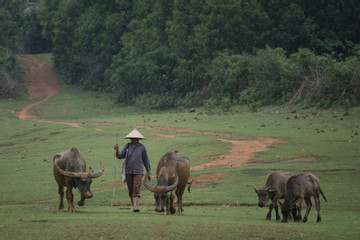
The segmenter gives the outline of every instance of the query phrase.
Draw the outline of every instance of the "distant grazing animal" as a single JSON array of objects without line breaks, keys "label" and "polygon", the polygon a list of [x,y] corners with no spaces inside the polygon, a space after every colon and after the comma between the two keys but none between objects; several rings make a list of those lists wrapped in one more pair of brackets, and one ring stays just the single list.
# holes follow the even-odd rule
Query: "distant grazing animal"
[{"label": "distant grazing animal", "polygon": [[[177,213],[173,203],[176,193],[177,199],[177,204],[178,206],[177,215],[182,215],[183,209],[182,197],[188,180],[190,175],[190,165],[189,160],[186,156],[181,156],[171,152],[168,152],[160,158],[157,168],[157,185],[153,186],[147,182],[147,178],[144,178],[144,184],[147,189],[154,193],[154,195],[156,202],[156,206],[155,211],[160,212],[164,212],[164,205],[166,205],[166,215]],[[170,192],[170,200],[167,193]]]},{"label": "distant grazing animal", "polygon": [[90,190],[90,186],[92,181],[92,178],[96,178],[102,175],[104,171],[104,167],[100,161],[101,169],[99,172],[94,173],[90,167],[90,172],[86,172],[86,164],[84,159],[76,147],[71,149],[54,155],[53,160],[54,165],[53,169],[54,177],[58,184],[58,191],[60,195],[60,201],[59,210],[64,209],[63,199],[64,195],[64,187],[67,187],[66,193],[66,197],[68,202],[68,212],[75,212],[76,210],[73,203],[74,196],[72,192],[72,188],[79,188],[81,195],[81,199],[78,203],[79,206],[83,206],[86,198],[92,198],[92,194]]},{"label": "distant grazing animal", "polygon": [[276,216],[276,220],[280,220],[280,216],[278,211],[278,207],[277,203],[279,199],[283,199],[285,196],[285,190],[286,182],[291,176],[292,175],[288,172],[284,171],[277,171],[269,174],[266,181],[265,186],[258,189],[255,188],[255,192],[257,193],[259,201],[258,204],[259,207],[264,207],[270,198],[272,202],[269,207],[269,211],[266,217],[266,220],[271,220],[271,213],[273,209],[274,208],[275,208]]},{"label": "distant grazing animal", "polygon": [[327,200],[323,192],[320,187],[320,183],[316,176],[310,173],[303,173],[298,175],[290,177],[286,184],[286,193],[283,205],[280,202],[283,218],[282,222],[288,222],[291,210],[293,212],[293,216],[295,221],[301,221],[301,211],[302,206],[304,199],[306,204],[306,213],[304,218],[302,221],[306,223],[310,211],[312,206],[311,199],[309,198],[314,197],[317,211],[317,222],[321,222],[320,209],[320,200],[319,196],[322,195],[325,201]]}]

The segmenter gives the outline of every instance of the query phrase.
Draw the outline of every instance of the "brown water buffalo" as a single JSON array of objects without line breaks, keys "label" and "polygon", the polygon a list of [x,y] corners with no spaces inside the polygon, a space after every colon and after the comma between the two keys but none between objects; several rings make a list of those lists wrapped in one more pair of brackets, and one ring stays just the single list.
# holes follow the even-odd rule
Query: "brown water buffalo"
[{"label": "brown water buffalo", "polygon": [[54,165],[53,169],[54,177],[58,184],[58,191],[60,195],[60,201],[59,210],[64,209],[63,199],[64,195],[64,187],[67,187],[66,193],[66,197],[68,202],[68,208],[69,212],[75,212],[76,210],[73,203],[74,196],[72,192],[72,188],[78,188],[81,193],[81,199],[78,203],[79,206],[83,206],[86,198],[92,198],[92,194],[90,190],[90,186],[92,181],[92,178],[96,178],[102,175],[104,171],[104,168],[101,162],[101,170],[95,174],[90,167],[90,172],[86,172],[86,164],[84,159],[76,147],[71,149],[54,155],[53,160]]},{"label": "brown water buffalo", "polygon": [[320,183],[316,176],[311,173],[303,173],[298,175],[290,177],[286,184],[286,192],[284,202],[282,205],[280,202],[283,218],[282,222],[288,222],[291,210],[295,221],[301,221],[301,210],[304,199],[307,207],[306,212],[303,222],[306,222],[310,211],[312,206],[311,199],[309,198],[314,197],[315,202],[317,211],[317,222],[321,222],[320,209],[320,200],[319,196],[322,195],[325,201],[327,200],[323,192],[320,187]]},{"label": "brown water buffalo", "polygon": [[[154,195],[156,202],[156,206],[155,211],[160,212],[164,212],[164,206],[166,206],[166,215],[168,215],[176,213],[176,209],[173,204],[174,199],[176,194],[177,198],[177,202],[178,208],[177,215],[182,215],[183,210],[182,197],[190,175],[190,165],[189,160],[186,156],[181,156],[171,152],[168,152],[160,158],[157,168],[157,185],[153,186],[147,182],[147,178],[144,178],[144,184],[147,189],[154,193]],[[170,192],[170,200],[167,193]]]},{"label": "brown water buffalo", "polygon": [[277,172],[273,172],[268,175],[266,181],[265,186],[258,189],[255,188],[255,192],[257,193],[259,201],[258,204],[259,207],[264,207],[269,200],[269,198],[272,202],[269,206],[269,211],[266,217],[266,220],[271,220],[271,213],[273,209],[274,208],[275,208],[276,216],[276,220],[280,220],[280,216],[278,211],[278,207],[277,203],[279,199],[283,199],[285,196],[285,188],[287,180],[291,177],[291,173],[284,171],[275,171]]}]

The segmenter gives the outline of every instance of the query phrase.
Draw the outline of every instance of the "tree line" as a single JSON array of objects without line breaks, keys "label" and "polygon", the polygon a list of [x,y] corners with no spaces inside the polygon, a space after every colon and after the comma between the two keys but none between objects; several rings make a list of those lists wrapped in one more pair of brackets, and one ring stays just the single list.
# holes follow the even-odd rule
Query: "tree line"
[{"label": "tree line", "polygon": [[[13,4],[18,6],[19,17],[12,19],[14,15],[0,25],[17,25],[26,38],[16,38],[18,33],[10,33],[1,40],[2,45],[7,49],[33,53],[51,51],[56,69],[66,83],[79,85],[88,90],[116,93],[117,101],[153,109],[184,108],[204,105],[209,108],[222,107],[225,111],[235,104],[246,104],[253,110],[268,104],[301,104],[326,108],[336,105],[348,106],[360,104],[360,2],[355,0],[321,0],[317,1],[295,0],[147,0],[110,0],[106,1],[92,0],[40,0],[36,8],[25,11],[21,7],[22,0],[13,0]],[[0,5],[2,17],[4,7]]]}]

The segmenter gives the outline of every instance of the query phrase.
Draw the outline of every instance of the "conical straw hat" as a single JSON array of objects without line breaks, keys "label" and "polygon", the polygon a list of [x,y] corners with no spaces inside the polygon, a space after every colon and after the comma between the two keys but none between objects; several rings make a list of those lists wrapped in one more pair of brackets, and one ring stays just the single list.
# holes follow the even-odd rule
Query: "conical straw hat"
[{"label": "conical straw hat", "polygon": [[125,138],[126,139],[136,138],[139,139],[145,139],[144,136],[137,130],[135,129],[131,131]]}]

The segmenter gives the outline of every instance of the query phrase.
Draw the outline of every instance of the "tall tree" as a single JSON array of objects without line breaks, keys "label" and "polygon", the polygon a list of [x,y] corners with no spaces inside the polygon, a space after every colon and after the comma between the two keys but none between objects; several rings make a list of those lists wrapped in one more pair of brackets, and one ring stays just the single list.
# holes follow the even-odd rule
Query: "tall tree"
[{"label": "tall tree", "polygon": [[22,39],[23,33],[24,15],[24,11],[27,6],[25,0],[16,0],[10,1],[2,0],[0,3],[0,46],[4,47],[9,50],[17,52],[23,50],[23,44]]}]

